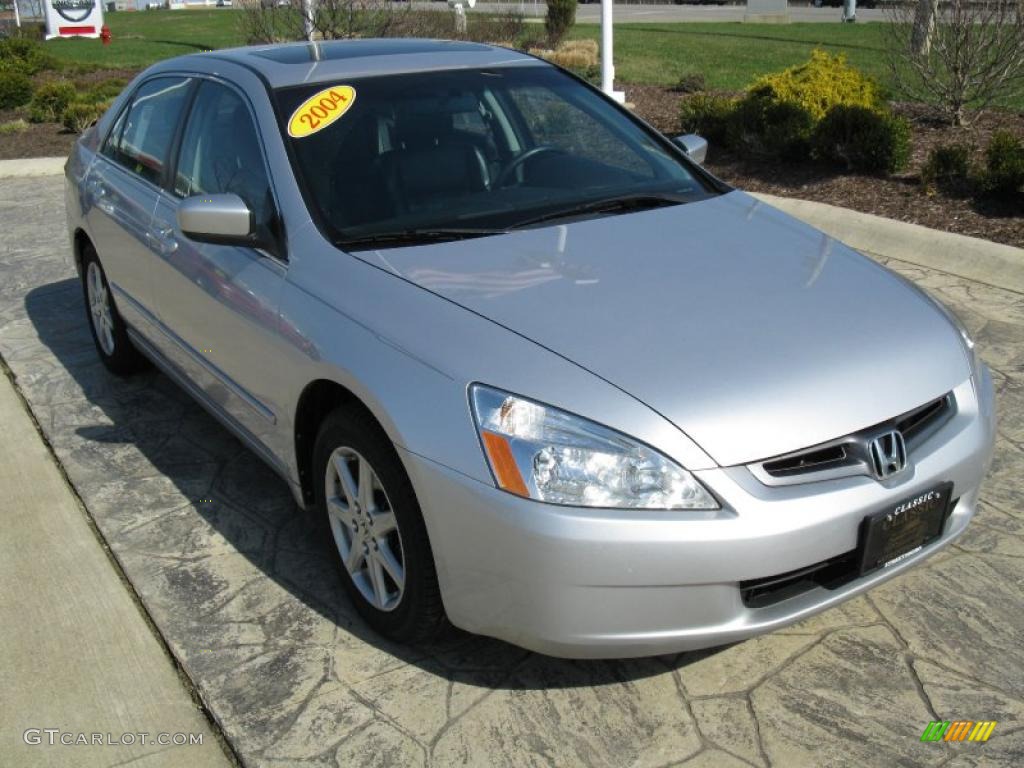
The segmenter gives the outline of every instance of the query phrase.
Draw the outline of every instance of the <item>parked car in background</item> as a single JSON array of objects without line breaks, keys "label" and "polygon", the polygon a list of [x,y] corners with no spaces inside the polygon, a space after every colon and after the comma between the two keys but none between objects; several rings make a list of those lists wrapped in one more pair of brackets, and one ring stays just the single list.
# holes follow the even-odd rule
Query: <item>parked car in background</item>
[{"label": "parked car in background", "polygon": [[487,44],[414,40],[359,40],[220,50],[163,61],[144,71],[75,145],[65,171],[68,227],[98,356],[111,371],[127,376],[148,359],[181,385],[288,483],[299,507],[309,510],[351,600],[372,628],[393,639],[414,643],[451,624],[550,654],[583,658],[658,654],[733,642],[798,621],[844,601],[927,559],[962,534],[974,513],[995,436],[992,380],[965,329],[937,301],[882,266],[714,177],[699,165],[707,144],[697,137],[666,138],[588,84],[540,59]]}]

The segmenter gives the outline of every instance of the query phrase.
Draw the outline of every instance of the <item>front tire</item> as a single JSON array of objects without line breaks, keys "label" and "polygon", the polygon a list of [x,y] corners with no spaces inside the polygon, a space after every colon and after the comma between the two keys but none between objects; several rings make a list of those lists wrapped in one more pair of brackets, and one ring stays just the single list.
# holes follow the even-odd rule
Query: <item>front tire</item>
[{"label": "front tire", "polygon": [[377,633],[401,643],[426,641],[438,635],[446,624],[434,562],[422,515],[412,485],[390,440],[376,422],[363,410],[347,406],[331,413],[320,427],[313,453],[313,476],[316,482],[315,512],[323,541],[329,549],[345,589],[358,613]]},{"label": "front tire", "polygon": [[88,243],[82,251],[82,283],[88,321],[93,340],[101,360],[107,369],[118,376],[126,376],[146,367],[146,361],[132,344],[128,336],[126,326],[116,307],[105,273],[94,248]]}]

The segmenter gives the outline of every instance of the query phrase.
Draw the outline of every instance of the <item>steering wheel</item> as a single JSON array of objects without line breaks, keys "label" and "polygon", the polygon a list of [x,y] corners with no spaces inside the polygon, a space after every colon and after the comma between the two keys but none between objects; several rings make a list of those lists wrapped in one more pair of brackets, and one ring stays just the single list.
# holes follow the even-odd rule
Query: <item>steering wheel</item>
[{"label": "steering wheel", "polygon": [[563,150],[553,146],[547,145],[540,145],[532,148],[515,157],[506,164],[499,172],[493,186],[497,188],[504,187],[513,173],[527,161],[533,158],[546,153],[563,153]]}]

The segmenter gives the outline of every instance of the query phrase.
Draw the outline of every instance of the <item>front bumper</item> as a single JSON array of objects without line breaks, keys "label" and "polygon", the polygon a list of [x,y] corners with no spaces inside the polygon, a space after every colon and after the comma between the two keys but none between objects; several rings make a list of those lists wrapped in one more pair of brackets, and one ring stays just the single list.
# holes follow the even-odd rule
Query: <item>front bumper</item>
[{"label": "front bumper", "polygon": [[[864,476],[782,487],[762,486],[745,467],[718,468],[695,473],[725,504],[716,512],[644,512],[560,507],[515,497],[406,451],[400,451],[421,503],[433,548],[445,607],[454,625],[551,655],[580,658],[647,656],[730,643],[804,619],[905,571],[951,542],[964,531],[975,510],[979,487],[991,457],[995,428],[992,384],[987,370],[981,366],[974,383],[970,379],[954,391],[958,411],[952,420],[913,453],[913,466],[896,481],[884,484]],[[944,481],[953,481],[955,505],[940,538],[898,563],[830,589],[818,585],[765,607],[749,607],[742,599],[740,582],[787,573],[855,550],[863,517]]]}]

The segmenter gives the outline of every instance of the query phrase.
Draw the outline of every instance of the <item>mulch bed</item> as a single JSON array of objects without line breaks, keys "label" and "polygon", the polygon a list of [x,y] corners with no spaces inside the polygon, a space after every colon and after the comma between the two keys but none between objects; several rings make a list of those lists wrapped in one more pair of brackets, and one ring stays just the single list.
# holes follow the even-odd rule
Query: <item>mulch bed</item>
[{"label": "mulch bed", "polygon": [[[909,170],[890,179],[842,173],[832,168],[815,165],[744,160],[712,145],[706,167],[725,181],[742,189],[822,202],[1024,248],[1024,200],[1000,203],[922,192],[918,172],[930,149],[942,143],[964,142],[974,144],[978,162],[992,132],[1004,128],[1024,136],[1024,114],[1001,111],[988,111],[967,128],[952,128],[935,121],[918,105],[896,104],[896,110],[912,121],[914,150]],[[37,124],[20,133],[0,135],[0,159],[68,155],[76,136],[56,124]],[[679,94],[665,87],[623,84],[630,101],[638,114],[667,135],[679,134]],[[132,70],[96,72],[94,78],[132,77]],[[13,111],[0,111],[0,124],[20,117]]]},{"label": "mulch bed", "polygon": [[[67,131],[58,123],[44,123],[42,124],[29,124],[23,132],[0,135],[0,160],[52,156],[68,156],[77,135]],[[0,110],[0,124],[23,117],[20,113],[10,110]]]},{"label": "mulch bed", "polygon": [[[918,171],[933,147],[946,143],[966,143],[975,145],[975,162],[983,162],[983,151],[993,131],[1005,129],[1024,136],[1024,114],[993,110],[980,115],[970,127],[954,128],[936,121],[920,105],[896,104],[894,109],[912,122],[913,152],[909,169],[891,179],[838,172],[833,168],[810,163],[798,164],[743,160],[718,147],[711,146],[706,166],[713,173],[729,183],[742,189],[822,202],[942,230],[1024,247],[1024,199],[1002,203],[923,193]],[[664,87],[622,84],[628,99],[635,107],[637,114],[668,135],[679,134],[679,102],[682,95]]]}]

